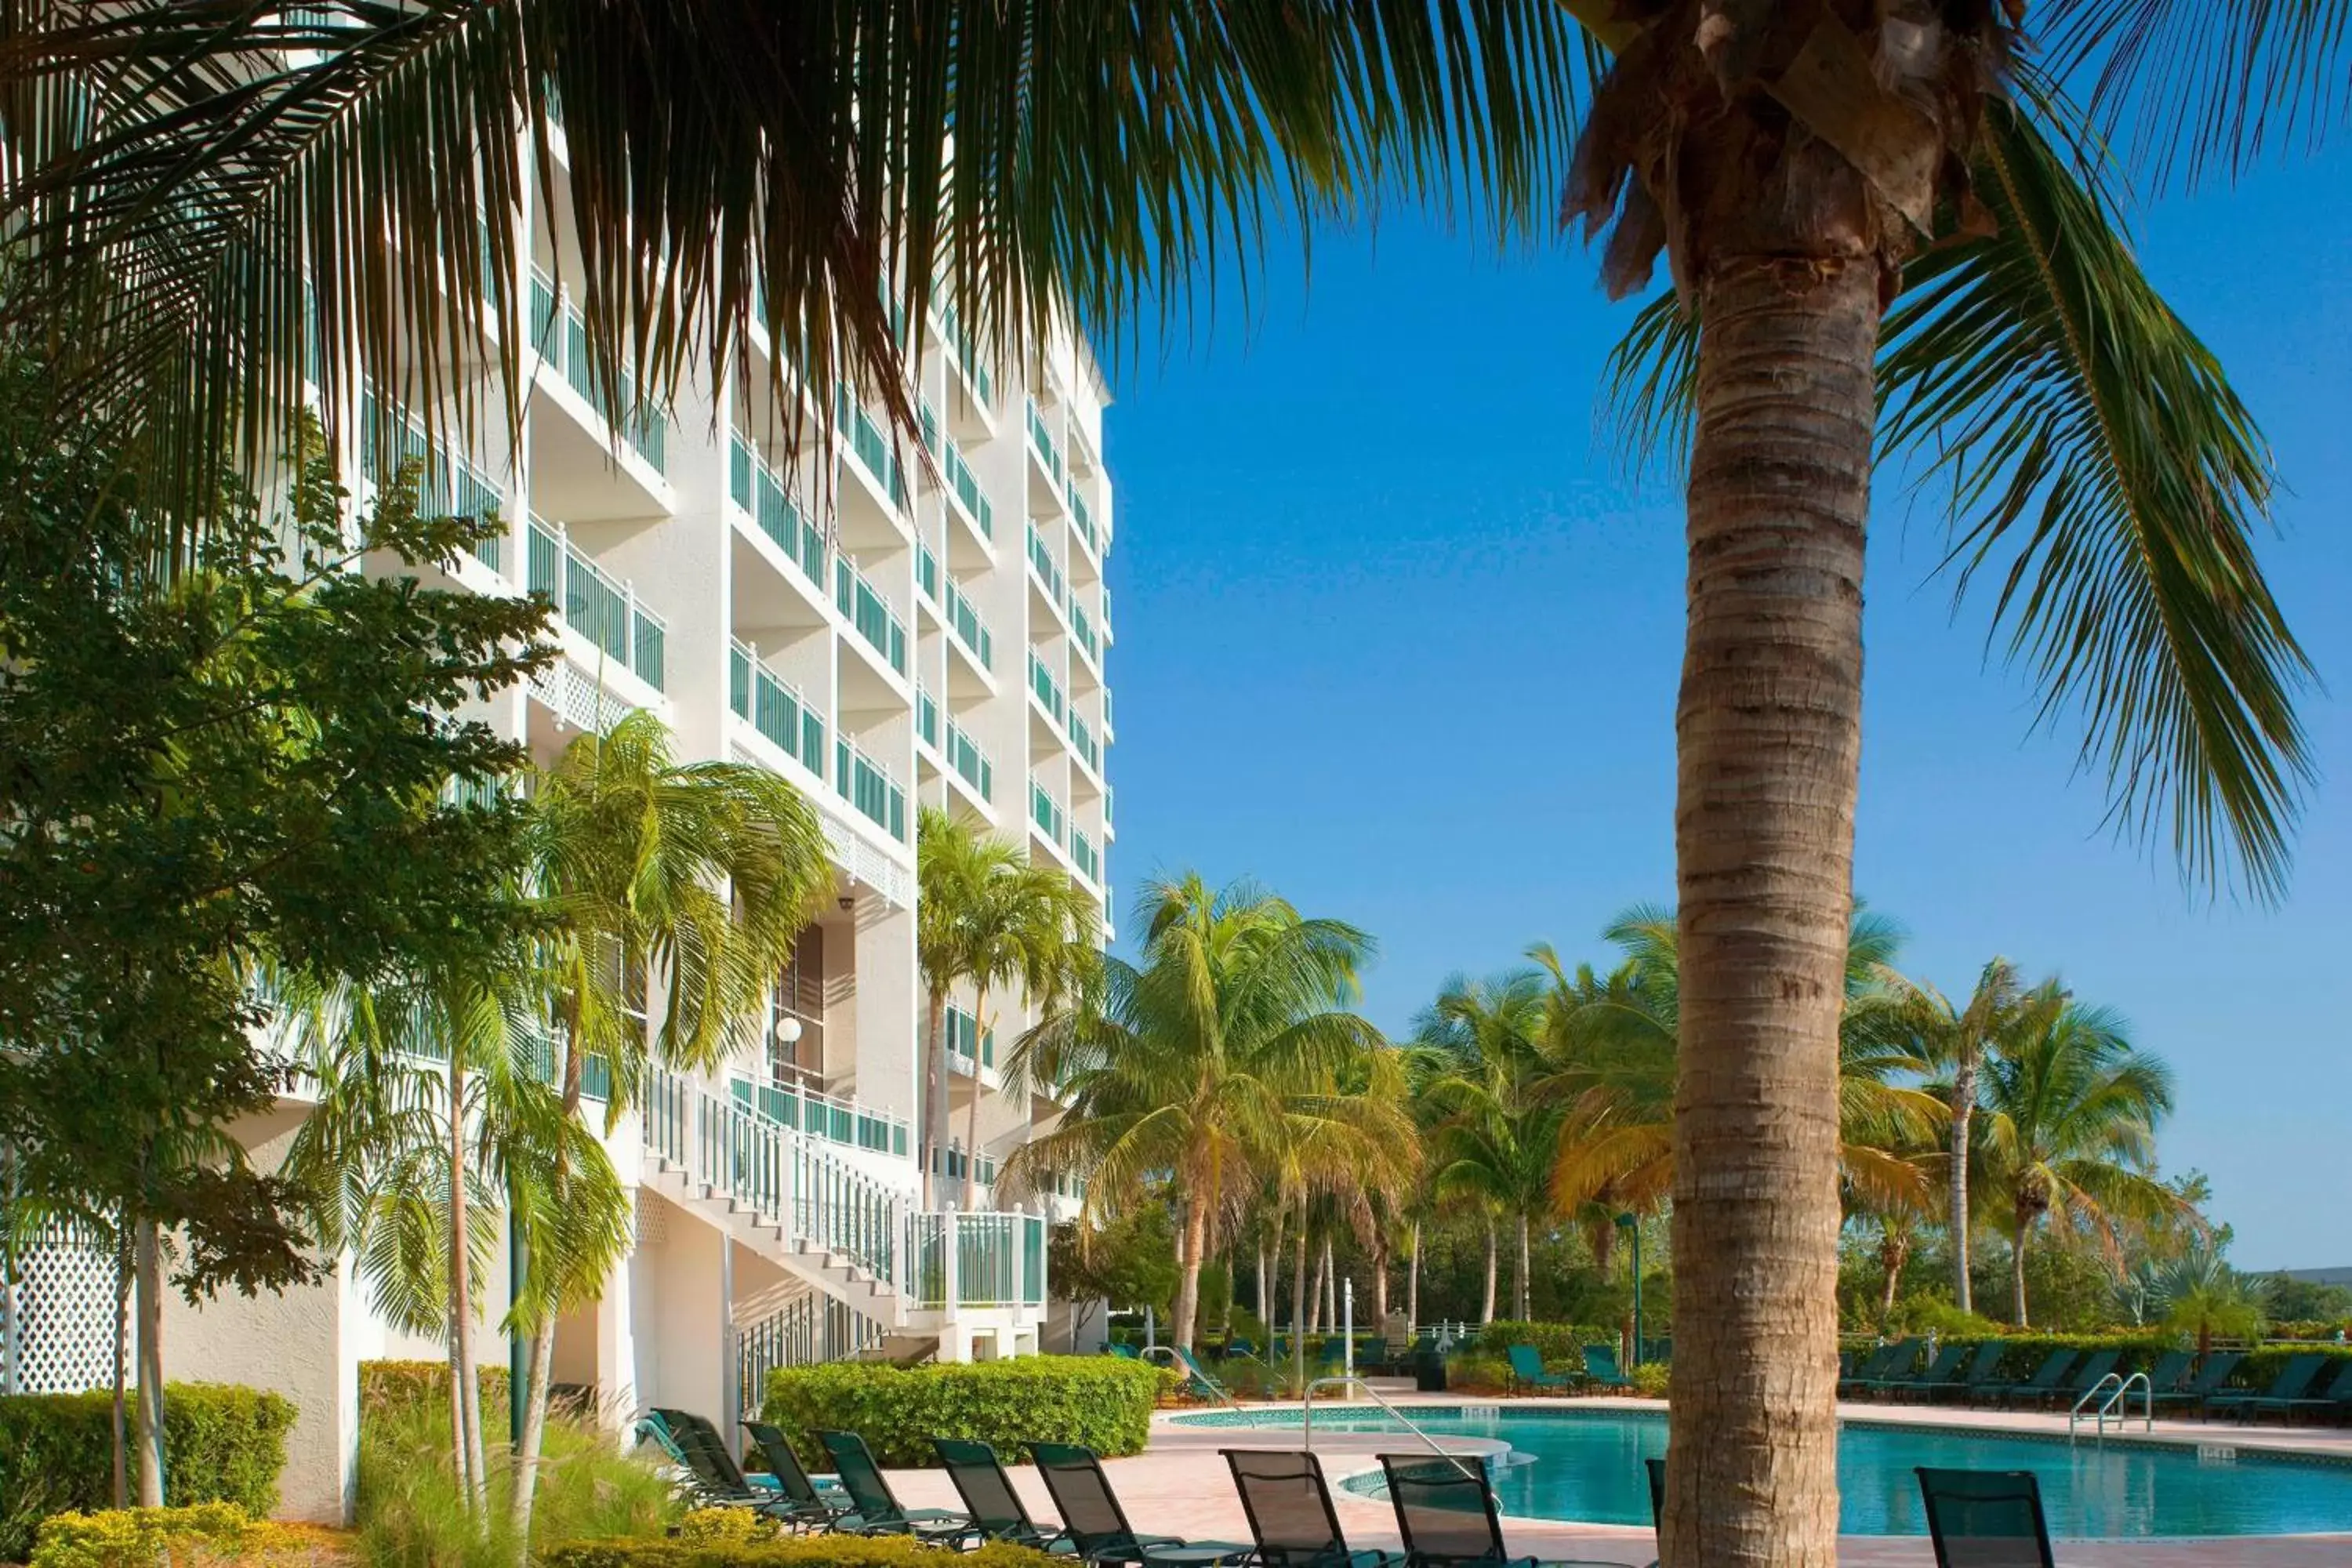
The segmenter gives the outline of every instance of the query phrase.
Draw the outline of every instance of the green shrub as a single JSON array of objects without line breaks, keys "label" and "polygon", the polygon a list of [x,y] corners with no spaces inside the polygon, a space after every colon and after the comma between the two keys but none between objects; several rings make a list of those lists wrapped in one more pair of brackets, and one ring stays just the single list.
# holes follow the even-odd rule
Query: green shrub
[{"label": "green shrub", "polygon": [[[509,1518],[510,1458],[503,1427],[485,1433],[490,1506],[486,1516],[473,1513],[454,1478],[446,1381],[441,1402],[417,1401],[380,1410],[362,1423],[356,1517],[361,1551],[370,1568],[511,1568],[518,1559]],[[667,1480],[654,1467],[622,1452],[613,1434],[579,1415],[554,1410],[548,1420],[533,1511],[530,1541],[542,1553],[550,1543],[593,1536],[661,1536],[677,1512]]]},{"label": "green shrub", "polygon": [[[0,1397],[0,1562],[22,1561],[33,1548],[37,1522],[53,1513],[104,1510],[112,1500],[111,1394],[102,1392]],[[285,1438],[297,1412],[281,1395],[237,1385],[202,1384],[166,1384],[164,1430],[168,1500],[175,1504],[233,1502],[253,1516],[266,1516],[278,1506],[278,1478],[285,1464]]]},{"label": "green shrub", "polygon": [[246,1564],[302,1563],[313,1555],[314,1536],[301,1529],[253,1519],[235,1503],[211,1502],[182,1507],[61,1513],[42,1521],[28,1568],[155,1568],[159,1563],[181,1568],[202,1563]]},{"label": "green shrub", "polygon": [[1891,1330],[1910,1334],[1936,1333],[1943,1341],[1973,1342],[2003,1336],[2004,1325],[1980,1314],[1959,1308],[1946,1297],[1924,1293],[1907,1297],[1897,1305],[1889,1324]]},{"label": "green shrub", "polygon": [[541,1553],[541,1568],[933,1568],[947,1561],[961,1568],[1066,1568],[1067,1560],[1051,1558],[1032,1549],[995,1542],[950,1558],[938,1547],[917,1543],[905,1537],[861,1537],[835,1534],[762,1542],[621,1540],[583,1540],[564,1542]]},{"label": "green shrub", "polygon": [[1475,1351],[1486,1355],[1507,1358],[1510,1345],[1532,1344],[1549,1366],[1575,1370],[1582,1369],[1581,1350],[1585,1344],[1597,1343],[1616,1347],[1621,1341],[1618,1329],[1588,1325],[1498,1320],[1486,1325],[1475,1341]]},{"label": "green shrub", "polygon": [[1509,1363],[1505,1357],[1474,1352],[1450,1357],[1446,1363],[1448,1392],[1503,1394],[1514,1391],[1516,1384]]},{"label": "green shrub", "polygon": [[838,1363],[778,1369],[770,1374],[763,1415],[786,1432],[811,1467],[831,1469],[814,1434],[824,1428],[860,1433],[883,1464],[900,1467],[934,1465],[933,1435],[985,1440],[1007,1457],[1024,1456],[1029,1441],[1076,1442],[1108,1456],[1140,1452],[1162,1380],[1161,1368],[1124,1358],[1036,1356],[979,1363],[929,1365],[907,1370],[871,1363]]},{"label": "green shrub", "polygon": [[[450,1370],[446,1360],[372,1360],[359,1363],[359,1395],[362,1422],[369,1416],[428,1405],[446,1412]],[[504,1366],[483,1365],[478,1368],[478,1381],[483,1407],[485,1431],[505,1430],[509,1423],[509,1370]]]},{"label": "green shrub", "polygon": [[1670,1377],[1669,1366],[1654,1363],[1646,1363],[1632,1369],[1629,1374],[1636,1394],[1648,1397],[1662,1398],[1666,1396]]},{"label": "green shrub", "polygon": [[2249,1352],[2229,1381],[2232,1385],[2267,1390],[2289,1360],[2297,1354],[2322,1353],[2326,1359],[2310,1392],[2315,1394],[2326,1387],[2341,1371],[2344,1363],[2352,1357],[2352,1345],[2330,1346],[2308,1342],[2268,1343]]}]

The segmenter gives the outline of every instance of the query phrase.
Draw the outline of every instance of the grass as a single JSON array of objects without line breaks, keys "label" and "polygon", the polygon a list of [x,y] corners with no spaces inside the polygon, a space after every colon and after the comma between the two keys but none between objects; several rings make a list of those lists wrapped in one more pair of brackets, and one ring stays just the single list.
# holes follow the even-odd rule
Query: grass
[{"label": "grass", "polygon": [[[508,1519],[509,1462],[501,1442],[490,1456],[488,1517],[473,1515],[451,1471],[448,1411],[422,1405],[373,1413],[363,1422],[359,1453],[356,1542],[359,1560],[370,1568],[511,1568],[523,1559]],[[667,1482],[652,1466],[622,1452],[614,1435],[579,1413],[550,1414],[530,1534],[532,1558],[558,1542],[592,1537],[660,1536],[678,1511]]]}]

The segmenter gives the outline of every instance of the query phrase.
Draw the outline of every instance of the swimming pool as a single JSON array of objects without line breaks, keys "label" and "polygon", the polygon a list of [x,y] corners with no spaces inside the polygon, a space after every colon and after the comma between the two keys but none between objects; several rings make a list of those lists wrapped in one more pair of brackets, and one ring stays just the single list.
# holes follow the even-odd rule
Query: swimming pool
[{"label": "swimming pool", "polygon": [[[1916,1466],[2033,1470],[2037,1476],[2053,1535],[2076,1538],[2266,1535],[2352,1531],[2352,1465],[2325,1457],[2290,1458],[2232,1447],[2225,1431],[2206,1449],[2108,1438],[2105,1445],[2042,1436],[1848,1422],[1842,1426],[1839,1448],[1843,1532],[1862,1535],[1925,1533]],[[1664,1412],[1476,1405],[1411,1409],[1410,1418],[1433,1435],[1492,1438],[1509,1443],[1515,1457],[1494,1471],[1496,1495],[1504,1512],[1531,1518],[1647,1525],[1651,1519],[1643,1459],[1664,1455],[1667,1436]],[[1376,1409],[1317,1410],[1317,1430],[1400,1433],[1399,1452],[1413,1448],[1412,1441]],[[1188,1425],[1297,1429],[1297,1411],[1217,1411],[1179,1419]],[[1350,1489],[1385,1495],[1376,1473],[1349,1479]]]}]

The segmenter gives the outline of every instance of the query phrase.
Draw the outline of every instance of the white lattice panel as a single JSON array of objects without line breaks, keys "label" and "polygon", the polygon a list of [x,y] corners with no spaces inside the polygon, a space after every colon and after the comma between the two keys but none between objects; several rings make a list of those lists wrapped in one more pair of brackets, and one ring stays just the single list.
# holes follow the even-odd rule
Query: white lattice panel
[{"label": "white lattice panel", "polygon": [[[545,672],[530,680],[530,697],[555,713],[564,724],[576,730],[602,732],[637,706],[565,659],[559,659]],[[656,698],[647,704],[653,710],[667,717],[667,702]]]},{"label": "white lattice panel", "polygon": [[15,1279],[0,1291],[0,1345],[5,1345],[5,1362],[0,1363],[0,1390],[14,1393],[67,1393],[111,1386],[114,1344],[115,1261],[107,1247],[55,1233],[19,1256]]}]

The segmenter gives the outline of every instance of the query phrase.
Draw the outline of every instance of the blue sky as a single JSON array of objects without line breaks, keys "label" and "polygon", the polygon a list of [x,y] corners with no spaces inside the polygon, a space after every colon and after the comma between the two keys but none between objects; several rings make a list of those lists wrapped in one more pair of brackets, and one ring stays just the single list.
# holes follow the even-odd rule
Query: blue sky
[{"label": "blue sky", "polygon": [[[1193,321],[1119,367],[1106,442],[1119,508],[1115,557],[1118,831],[1109,868],[1122,903],[1147,875],[1194,867],[1215,881],[1252,875],[1312,912],[1353,920],[1381,940],[1366,1002],[1376,1022],[1399,1029],[1451,972],[1504,967],[1536,939],[1602,961],[1598,931],[1613,910],[1672,895],[1673,708],[1683,617],[1679,494],[1672,483],[1625,483],[1595,424],[1598,368],[1632,312],[1601,297],[1591,254],[1563,241],[1517,256],[1399,213],[1377,230],[1318,234],[1310,278],[1294,245],[1275,244],[1246,321],[1232,296],[1213,325]],[[1909,930],[1906,971],[1958,990],[1996,952],[2118,1008],[2178,1071],[2180,1108],[2162,1137],[2167,1169],[2205,1169],[2247,1268],[2352,1264],[2352,1206],[2340,1199],[2351,1100],[2352,724],[2336,695],[2315,690],[2304,707],[2322,775],[2303,826],[2291,895],[2279,909],[2210,904],[2184,892],[2170,864],[2108,836],[2098,781],[2073,776],[2074,734],[2032,734],[2031,692],[1984,654],[1985,601],[1951,612],[1937,508],[1883,481],[1874,506],[1857,889]],[[2224,362],[2274,445],[2286,487],[2263,560],[2295,627],[2335,694],[2352,689],[2352,147],[2134,215],[2147,268]]]}]

